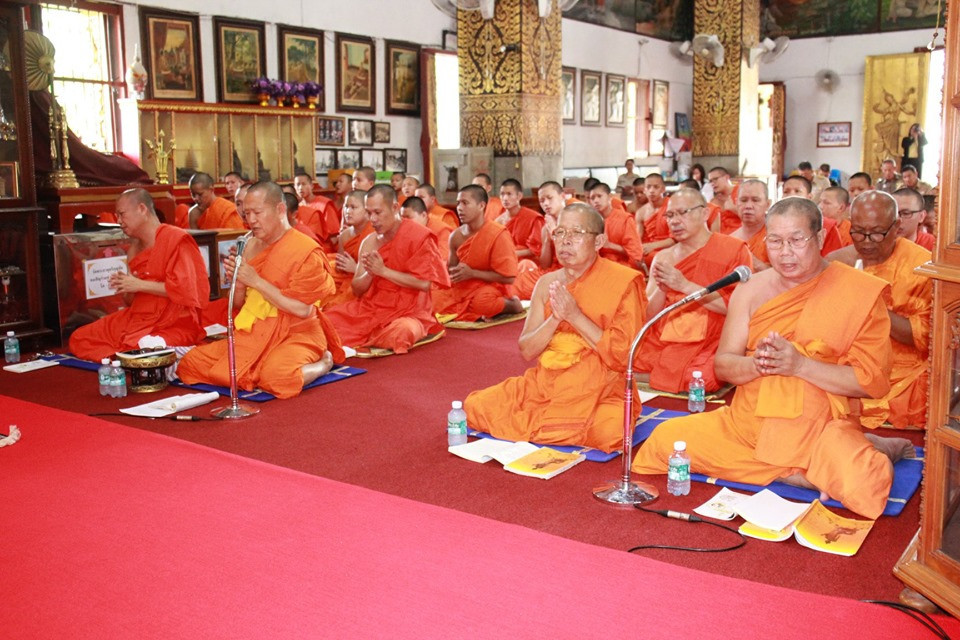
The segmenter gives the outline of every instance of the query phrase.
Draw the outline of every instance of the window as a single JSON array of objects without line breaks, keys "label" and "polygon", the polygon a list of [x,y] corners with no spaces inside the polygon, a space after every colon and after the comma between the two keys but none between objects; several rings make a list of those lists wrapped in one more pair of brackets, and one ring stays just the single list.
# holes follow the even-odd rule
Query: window
[{"label": "window", "polygon": [[650,126],[648,117],[649,109],[648,98],[650,81],[645,80],[629,79],[627,83],[626,102],[627,156],[635,159],[647,157],[649,153],[648,143]]},{"label": "window", "polygon": [[456,55],[438,53],[435,57],[436,71],[436,112],[438,149],[455,149],[461,147],[459,102],[459,61]]},{"label": "window", "polygon": [[69,128],[89,147],[104,152],[112,152],[118,147],[116,99],[124,89],[122,65],[119,53],[119,25],[120,7],[74,2],[68,6],[48,3],[41,4],[40,17],[42,32],[56,47],[54,91],[58,101],[65,111]]}]

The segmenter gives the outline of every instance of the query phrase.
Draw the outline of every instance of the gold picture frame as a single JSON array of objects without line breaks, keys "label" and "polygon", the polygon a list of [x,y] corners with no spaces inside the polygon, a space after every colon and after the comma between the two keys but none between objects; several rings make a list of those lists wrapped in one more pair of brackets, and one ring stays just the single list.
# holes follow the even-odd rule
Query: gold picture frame
[{"label": "gold picture frame", "polygon": [[143,60],[148,76],[148,97],[158,100],[175,100],[198,101],[203,100],[202,75],[202,65],[199,46],[199,17],[194,14],[187,14],[140,7],[139,13],[142,38]]},{"label": "gold picture frame", "polygon": [[257,102],[249,82],[265,75],[264,23],[231,19],[215,16],[213,20],[215,34],[217,81],[217,96],[219,102],[244,103]]},{"label": "gold picture frame", "polygon": [[[280,79],[289,82],[313,82],[324,87],[324,43],[322,31],[293,27],[280,24],[278,28],[279,67]],[[321,91],[317,107],[321,111],[325,109],[325,92]]]},{"label": "gold picture frame", "polygon": [[335,38],[336,54],[336,108],[338,112],[376,113],[376,51],[373,39],[364,37],[337,33]]},{"label": "gold picture frame", "polygon": [[420,116],[420,83],[419,79],[420,63],[420,46],[410,43],[386,40],[386,92],[387,97],[386,110],[387,114]]}]

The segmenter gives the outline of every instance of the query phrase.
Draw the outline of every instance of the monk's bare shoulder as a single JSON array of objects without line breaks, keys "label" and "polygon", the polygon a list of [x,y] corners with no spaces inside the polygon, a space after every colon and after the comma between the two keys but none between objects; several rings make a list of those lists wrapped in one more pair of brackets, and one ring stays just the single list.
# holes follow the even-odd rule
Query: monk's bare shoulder
[{"label": "monk's bare shoulder", "polygon": [[825,258],[828,262],[835,261],[841,262],[850,266],[854,266],[858,258],[858,254],[854,245],[849,245],[831,252]]},{"label": "monk's bare shoulder", "polygon": [[358,257],[372,251],[376,251],[381,245],[381,235],[373,233],[364,238],[358,251]]},{"label": "monk's bare shoulder", "polygon": [[772,269],[767,269],[759,272],[755,272],[747,282],[738,285],[731,296],[736,298],[740,306],[749,309],[750,315],[764,303],[777,295],[779,291],[777,284],[779,275]]}]

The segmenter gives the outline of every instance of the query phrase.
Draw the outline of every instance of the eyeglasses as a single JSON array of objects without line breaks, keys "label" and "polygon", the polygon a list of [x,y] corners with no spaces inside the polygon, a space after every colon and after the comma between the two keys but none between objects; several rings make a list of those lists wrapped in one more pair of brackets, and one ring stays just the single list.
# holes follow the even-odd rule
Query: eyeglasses
[{"label": "eyeglasses", "polygon": [[805,237],[792,237],[785,240],[778,237],[767,237],[765,240],[765,244],[768,250],[777,251],[782,250],[785,243],[792,249],[798,251],[804,248],[815,235],[815,234]]},{"label": "eyeglasses", "polygon": [[883,241],[897,223],[896,219],[884,232],[869,232],[851,229],[850,234],[851,238],[856,241],[861,242],[865,239],[869,238],[870,241],[876,243]]},{"label": "eyeglasses", "polygon": [[577,228],[570,229],[558,227],[551,234],[553,239],[558,242],[563,242],[566,238],[570,238],[573,241],[579,240],[588,235],[597,235],[599,233]]},{"label": "eyeglasses", "polygon": [[682,217],[694,210],[705,207],[706,206],[702,204],[678,211],[674,210],[667,210],[664,214],[664,218],[669,221],[678,216]]},{"label": "eyeglasses", "polygon": [[899,211],[898,214],[900,218],[907,219],[911,218],[915,214],[922,213],[920,212],[925,212],[925,209],[918,210],[913,210]]}]

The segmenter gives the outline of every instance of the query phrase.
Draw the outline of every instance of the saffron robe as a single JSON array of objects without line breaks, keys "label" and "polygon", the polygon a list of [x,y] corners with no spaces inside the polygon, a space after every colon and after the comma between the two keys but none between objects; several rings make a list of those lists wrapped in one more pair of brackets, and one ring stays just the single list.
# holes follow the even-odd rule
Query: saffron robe
[{"label": "saffron robe", "polygon": [[436,223],[439,222],[443,224],[452,230],[460,225],[460,221],[458,215],[452,211],[451,211],[436,204],[428,211],[428,218]]},{"label": "saffron robe", "polygon": [[759,230],[747,241],[747,245],[753,255],[756,259],[768,264],[770,262],[765,243],[766,234],[766,230],[765,226],[761,226]]},{"label": "saffron robe", "polygon": [[[729,407],[665,421],[642,446],[632,464],[633,471],[643,474],[665,473],[675,440],[685,440],[691,460],[691,471],[727,480],[762,485],[801,471],[812,484],[860,515],[874,520],[883,512],[892,481],[891,460],[864,437],[859,422],[859,400],[831,394],[797,377],[762,376],[739,386]],[[872,397],[882,397],[889,389],[890,356],[890,324],[883,298],[886,282],[834,261],[820,275],[763,303],[750,318],[746,356],[752,356],[760,340],[776,330],[806,355],[817,360],[852,367],[860,386]]]},{"label": "saffron robe", "polygon": [[[433,296],[435,312],[439,314],[457,314],[456,320],[472,322],[484,317],[490,318],[502,312],[508,295],[508,284],[488,282],[475,278],[451,284],[450,288],[435,290]],[[508,231],[502,225],[486,221],[479,231],[466,237],[456,252],[460,263],[481,271],[493,271],[505,277],[516,277],[518,270],[518,261],[515,247]]]},{"label": "saffron robe", "polygon": [[[414,343],[427,335],[439,332],[442,328],[436,321],[430,292],[401,286],[379,276],[374,276],[371,285],[362,297],[330,308],[325,312],[336,328],[344,344],[354,347],[373,346],[390,349],[397,353],[406,353]],[[387,267],[430,282],[439,287],[448,287],[450,283],[447,269],[441,258],[435,235],[428,228],[408,219],[403,219],[393,239],[377,249]]]},{"label": "saffron robe", "polygon": [[742,226],[742,220],[736,212],[725,209],[720,211],[720,233],[729,235],[731,233]]},{"label": "saffron robe", "polygon": [[485,219],[489,222],[496,221],[498,217],[504,213],[504,208],[502,202],[498,196],[489,196],[485,210]]},{"label": "saffron robe", "polygon": [[[518,274],[513,283],[509,288],[510,293],[518,297],[522,300],[530,300],[537,281],[545,274],[561,268],[556,256],[556,248],[551,244],[553,250],[551,254],[551,265],[545,269],[531,259],[521,259],[518,266]],[[542,248],[546,242],[553,242],[546,232],[546,226],[541,231],[541,259],[542,257]]]},{"label": "saffron robe", "polygon": [[236,208],[235,203],[221,197],[216,197],[209,207],[199,217],[197,225],[199,229],[219,229],[223,228],[232,229],[244,229],[245,225]]},{"label": "saffron robe", "polygon": [[932,252],[936,241],[936,236],[935,236],[921,229],[917,231],[917,236],[914,242],[918,245]]},{"label": "saffron robe", "polygon": [[185,229],[189,228],[189,213],[190,207],[186,204],[177,204],[174,210],[174,217],[175,219],[173,224],[178,227]]},{"label": "saffron robe", "polygon": [[341,224],[339,213],[332,200],[316,194],[309,202],[300,203],[297,212],[298,220],[313,230],[314,234],[325,251],[335,251],[336,247],[330,240],[331,236],[335,236],[339,233]]},{"label": "saffron robe", "polygon": [[[282,237],[249,260],[260,276],[278,288],[282,294],[311,306],[311,315],[304,319],[288,313],[272,305],[255,289],[247,288],[245,302],[235,318],[235,349],[238,386],[246,390],[262,389],[280,398],[289,398],[299,395],[303,387],[302,366],[320,361],[328,349],[335,362],[343,362],[344,356],[338,336],[332,326],[319,309],[324,298],[334,294],[334,284],[323,252],[315,242],[294,229],[288,229]],[[206,383],[229,387],[230,381],[226,339],[196,347],[184,355],[177,369],[178,378],[189,384]]]},{"label": "saffron robe", "polygon": [[529,249],[535,259],[539,256],[541,248],[541,233],[544,222],[543,215],[526,207],[520,207],[519,212],[505,223],[505,228],[509,231],[517,250]]},{"label": "saffron robe", "polygon": [[161,336],[169,346],[193,345],[206,338],[199,312],[210,296],[209,281],[202,256],[196,243],[188,233],[172,225],[161,224],[157,229],[153,246],[142,250],[129,260],[128,268],[131,274],[143,280],[164,283],[166,297],[143,292],[135,293],[129,307],[115,312],[77,329],[70,337],[69,344],[72,353],[82,359],[98,361],[117,352],[138,348],[138,340],[147,334]]},{"label": "saffron robe", "polygon": [[605,218],[605,233],[611,243],[621,245],[626,252],[626,256],[610,249],[602,248],[599,252],[600,256],[634,268],[644,260],[643,247],[634,218],[623,209],[612,209],[611,213]]},{"label": "saffron robe", "polygon": [[[648,243],[661,241],[670,238],[670,234],[669,227],[666,221],[665,214],[669,204],[669,198],[664,198],[662,203],[657,209],[651,217],[643,219],[643,232],[642,239],[643,243]],[[653,259],[658,252],[662,250],[662,248],[651,252],[644,256],[643,260],[648,270]]]},{"label": "saffron robe", "polygon": [[[650,387],[675,393],[685,390],[695,370],[702,371],[706,391],[714,391],[722,385],[714,370],[714,360],[726,316],[712,311],[702,305],[694,304],[675,310],[662,318],[649,330],[640,347],[635,366],[638,371],[650,373]],[[752,266],[752,254],[741,240],[713,232],[704,246],[681,260],[674,265],[685,278],[698,285],[706,286],[731,272],[739,265]],[[665,308],[684,297],[682,292],[668,291],[664,303]],[[725,287],[718,292],[727,304],[735,287]]]},{"label": "saffron robe", "polygon": [[[356,299],[351,285],[354,273],[336,270],[336,253],[330,253],[327,257],[332,269],[332,274],[336,287],[336,293],[327,301],[326,306],[331,306]],[[359,249],[363,240],[375,230],[368,221],[363,228],[345,241],[341,238],[340,243],[342,252],[351,256],[356,263],[359,259],[358,255]]]},{"label": "saffron robe", "polygon": [[840,249],[844,246],[839,229],[839,223],[834,219],[823,217],[822,219],[824,234],[824,241],[820,256],[824,257],[833,251]]},{"label": "saffron robe", "polygon": [[445,265],[448,264],[450,251],[449,240],[453,230],[441,220],[428,217],[426,226],[435,234],[442,259]]},{"label": "saffron robe", "polygon": [[[469,394],[464,404],[470,426],[500,438],[550,444],[563,444],[594,447],[608,452],[620,448],[623,439],[625,368],[631,342],[643,323],[646,305],[643,275],[638,271],[599,257],[581,277],[567,286],[582,312],[604,332],[594,351],[567,322],[561,322],[553,338],[541,355],[537,365],[527,370],[522,376],[509,378],[494,386]],[[639,402],[634,402],[634,420],[639,413]],[[549,302],[545,310],[545,318],[550,316]]]},{"label": "saffron robe", "polygon": [[890,391],[881,398],[864,400],[861,423],[866,427],[875,428],[888,421],[896,428],[923,429],[926,424],[929,366],[928,362],[932,299],[932,281],[928,278],[914,273],[914,268],[932,259],[929,251],[903,238],[897,238],[891,256],[881,264],[863,267],[865,271],[891,284],[891,299],[886,302],[891,312],[909,319],[913,341],[911,346],[892,339],[893,362],[890,378]]},{"label": "saffron robe", "polygon": [[301,220],[298,219],[296,224],[293,228],[302,233],[311,239],[319,245],[321,245],[321,241],[311,227],[307,225]]},{"label": "saffron robe", "polygon": [[844,218],[837,221],[838,225],[838,230],[841,240],[841,246],[848,246],[854,243],[853,242],[850,233],[852,226],[851,220]]}]

